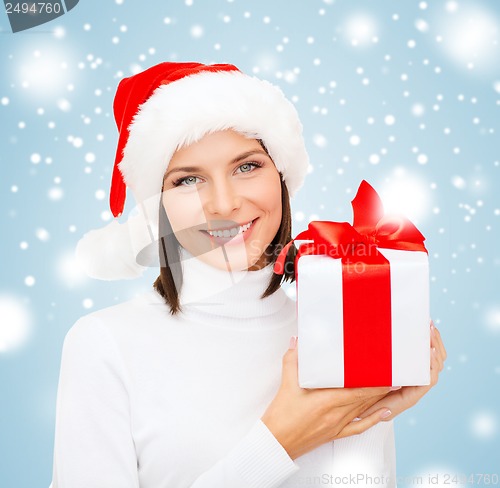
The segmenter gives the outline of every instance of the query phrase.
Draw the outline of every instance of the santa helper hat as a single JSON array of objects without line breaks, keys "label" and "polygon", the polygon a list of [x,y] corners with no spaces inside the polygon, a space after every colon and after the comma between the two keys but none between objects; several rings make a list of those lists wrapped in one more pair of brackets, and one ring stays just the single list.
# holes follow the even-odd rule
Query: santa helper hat
[{"label": "santa helper hat", "polygon": [[[302,185],[309,163],[302,133],[302,127],[296,109],[279,88],[264,80],[244,74],[235,65],[164,62],[123,80],[119,84],[114,101],[114,114],[119,133],[119,137],[110,192],[110,207],[115,219],[105,227],[86,233],[76,246],[76,257],[90,277],[106,280],[135,278],[141,275],[147,266],[138,256],[154,243],[157,254],[158,224],[158,213],[164,176],[170,160],[177,149],[196,142],[208,133],[228,129],[232,129],[248,137],[262,139],[276,167],[282,174],[291,198]],[[124,224],[116,220],[123,212],[127,186],[131,191],[138,205]]]}]

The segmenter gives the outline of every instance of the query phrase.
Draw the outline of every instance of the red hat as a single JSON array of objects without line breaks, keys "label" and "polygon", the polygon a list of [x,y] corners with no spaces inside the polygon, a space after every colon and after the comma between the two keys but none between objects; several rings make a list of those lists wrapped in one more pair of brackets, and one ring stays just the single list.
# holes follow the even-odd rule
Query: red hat
[{"label": "red hat", "polygon": [[[151,203],[151,209],[158,208],[164,175],[175,150],[198,141],[208,133],[230,128],[249,137],[261,139],[278,169],[282,174],[291,198],[302,185],[309,163],[302,134],[302,127],[296,109],[279,88],[264,80],[244,74],[235,65],[164,62],[123,80],[119,84],[114,102],[114,113],[119,135],[110,193],[110,207],[114,216],[119,217],[123,212],[127,187],[131,190],[137,203],[145,209],[145,202]],[[146,268],[136,262],[138,254],[158,236],[158,212],[152,211],[148,216],[144,210],[144,215],[121,224],[114,220],[104,228],[87,232],[77,246],[77,256],[90,276],[101,279],[135,278]]]}]

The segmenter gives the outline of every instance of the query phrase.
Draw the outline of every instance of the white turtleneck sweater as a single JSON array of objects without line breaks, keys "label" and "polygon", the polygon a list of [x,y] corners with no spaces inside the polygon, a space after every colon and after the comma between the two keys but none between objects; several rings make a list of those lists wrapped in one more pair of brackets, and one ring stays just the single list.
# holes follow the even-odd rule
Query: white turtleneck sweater
[{"label": "white turtleneck sweater", "polygon": [[67,333],[63,346],[57,400],[52,488],[259,488],[351,485],[362,486],[395,487],[395,451],[393,421],[381,422],[362,434],[329,442],[293,460],[260,419],[280,386],[282,359],[292,335],[297,335],[296,305],[281,288],[265,300],[260,298],[272,275],[272,264],[258,271],[228,272],[214,268],[183,251],[183,285],[180,296],[183,312],[173,317],[162,297],[154,290],[129,301],[94,312],[79,319]]}]

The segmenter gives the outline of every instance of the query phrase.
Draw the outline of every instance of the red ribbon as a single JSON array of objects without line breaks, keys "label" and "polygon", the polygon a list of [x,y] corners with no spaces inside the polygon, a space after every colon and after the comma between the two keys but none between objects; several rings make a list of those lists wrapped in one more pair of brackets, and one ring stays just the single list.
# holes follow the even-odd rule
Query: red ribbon
[{"label": "red ribbon", "polygon": [[298,285],[298,259],[305,255],[325,255],[342,260],[342,278],[344,337],[344,387],[379,386],[392,385],[391,301],[390,263],[376,248],[383,248],[412,251],[427,251],[423,243],[425,238],[407,218],[394,215],[384,215],[383,205],[377,192],[363,179],[352,203],[354,216],[353,225],[346,222],[314,221],[310,222],[307,230],[300,233],[283,248],[274,264],[274,273],[283,274],[286,255],[294,240],[310,240],[314,242],[302,244],[299,248],[295,260],[296,281]]}]

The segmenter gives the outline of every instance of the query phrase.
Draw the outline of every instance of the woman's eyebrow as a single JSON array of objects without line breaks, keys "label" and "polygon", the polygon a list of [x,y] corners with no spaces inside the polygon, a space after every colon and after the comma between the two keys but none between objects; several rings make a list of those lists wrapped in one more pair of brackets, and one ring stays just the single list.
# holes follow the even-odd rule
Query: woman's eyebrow
[{"label": "woman's eyebrow", "polygon": [[164,181],[166,179],[172,174],[176,172],[197,172],[201,171],[201,168],[194,166],[185,166],[187,167],[183,167],[175,168],[167,172],[164,177]]},{"label": "woman's eyebrow", "polygon": [[[174,168],[167,172],[164,177],[164,180],[168,178],[172,174],[176,172],[198,172],[202,171],[202,168],[195,166],[187,166],[183,167]],[[263,150],[252,150],[243,153],[234,158],[230,163],[231,165],[237,163],[237,162],[246,158],[254,154],[261,154],[267,156],[269,155]]]},{"label": "woman's eyebrow", "polygon": [[266,156],[268,156],[268,154],[263,150],[251,150],[241,154],[233,159],[230,164],[233,164],[254,154],[262,154]]}]

